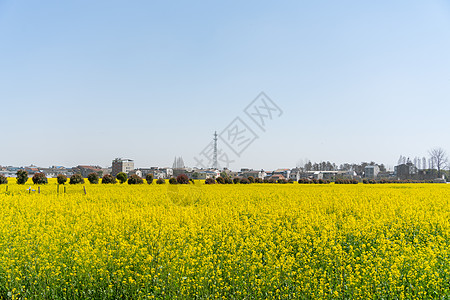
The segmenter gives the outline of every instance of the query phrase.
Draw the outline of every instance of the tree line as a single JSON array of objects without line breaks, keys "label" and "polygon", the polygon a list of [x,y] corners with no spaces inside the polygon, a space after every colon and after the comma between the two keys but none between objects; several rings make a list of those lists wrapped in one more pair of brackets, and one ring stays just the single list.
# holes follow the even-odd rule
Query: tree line
[{"label": "tree line", "polygon": [[[438,178],[442,175],[444,170],[450,168],[448,157],[446,151],[438,146],[428,151],[428,157],[423,156],[423,157],[416,156],[412,159],[401,154],[397,162],[398,165],[406,164],[410,164],[421,170],[437,170]],[[381,172],[387,172],[386,166],[382,163],[377,163],[373,161],[369,162],[353,163],[346,163],[338,165],[330,161],[314,162],[308,160],[305,162],[300,162],[296,167],[302,171],[353,171],[358,175],[363,175],[366,166],[378,166]]]}]

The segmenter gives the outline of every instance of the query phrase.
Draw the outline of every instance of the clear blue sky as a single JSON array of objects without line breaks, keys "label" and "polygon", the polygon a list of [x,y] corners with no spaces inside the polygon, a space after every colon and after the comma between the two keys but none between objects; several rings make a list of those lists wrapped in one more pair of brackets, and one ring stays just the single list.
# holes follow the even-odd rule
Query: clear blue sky
[{"label": "clear blue sky", "polygon": [[304,1],[98,1],[0,1],[0,120],[1,124],[0,165],[25,165],[33,163],[42,166],[56,165],[98,164],[108,167],[114,157],[133,158],[139,167],[156,166],[171,166],[174,156],[183,156],[187,165],[194,166],[194,158],[209,142],[215,129],[220,132],[237,116],[245,118],[243,110],[262,90],[283,110],[283,115],[268,124],[266,132],[253,128],[259,137],[231,166],[234,170],[243,167],[261,168],[294,167],[300,159],[327,160],[339,163],[373,161],[394,165],[399,156],[424,156],[431,147],[440,146],[450,152],[450,6],[448,1]]}]

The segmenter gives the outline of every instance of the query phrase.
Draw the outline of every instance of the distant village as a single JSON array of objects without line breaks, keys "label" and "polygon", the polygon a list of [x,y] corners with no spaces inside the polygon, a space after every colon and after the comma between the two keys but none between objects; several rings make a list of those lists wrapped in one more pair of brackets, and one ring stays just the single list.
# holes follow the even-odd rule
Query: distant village
[{"label": "distant village", "polygon": [[253,169],[245,168],[235,171],[225,168],[197,168],[185,167],[182,157],[175,157],[172,167],[161,167],[135,168],[134,160],[130,159],[117,158],[113,160],[111,167],[104,168],[97,165],[79,165],[75,167],[53,166],[46,168],[33,165],[24,167],[6,166],[0,166],[0,175],[7,177],[16,177],[17,170],[25,170],[31,176],[37,173],[44,173],[47,178],[55,178],[61,174],[69,177],[75,174],[79,174],[86,179],[90,173],[96,173],[101,177],[108,174],[115,176],[121,172],[131,175],[137,175],[144,178],[151,173],[155,179],[168,179],[185,173],[190,179],[202,180],[226,176],[232,178],[247,178],[251,177],[276,181],[280,180],[295,181],[302,179],[335,181],[339,179],[348,179],[362,181],[366,179],[385,180],[402,180],[423,181],[446,182],[449,178],[449,171],[434,168],[432,163],[428,164],[416,159],[412,161],[406,158],[400,157],[398,165],[391,171],[387,170],[383,164],[378,164],[374,162],[357,164],[343,164],[338,166],[329,162],[313,163],[309,162],[292,168],[282,168],[274,170]]}]

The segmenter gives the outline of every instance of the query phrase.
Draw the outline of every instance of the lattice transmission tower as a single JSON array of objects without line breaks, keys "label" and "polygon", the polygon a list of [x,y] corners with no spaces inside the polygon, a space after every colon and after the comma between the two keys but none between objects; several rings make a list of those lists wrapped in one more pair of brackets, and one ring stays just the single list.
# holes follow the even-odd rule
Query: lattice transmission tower
[{"label": "lattice transmission tower", "polygon": [[218,136],[216,130],[214,134],[214,140],[213,138],[214,143],[213,148],[213,163],[212,168],[215,169],[219,169],[218,158],[218,151],[217,146]]}]

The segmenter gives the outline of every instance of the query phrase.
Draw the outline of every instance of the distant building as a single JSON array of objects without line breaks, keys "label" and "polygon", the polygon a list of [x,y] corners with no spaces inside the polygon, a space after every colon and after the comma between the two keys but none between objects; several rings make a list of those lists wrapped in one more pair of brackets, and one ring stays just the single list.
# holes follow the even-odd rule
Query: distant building
[{"label": "distant building", "polygon": [[256,170],[252,170],[250,171],[245,171],[240,173],[239,176],[245,178],[251,177],[256,178],[264,179],[267,175],[265,171],[263,170],[258,171]]},{"label": "distant building", "polygon": [[35,174],[40,172],[38,167],[37,167],[33,165],[29,166],[31,167],[25,167],[24,170],[29,174],[27,175],[31,175],[31,176]]},{"label": "distant building", "polygon": [[134,170],[134,161],[130,159],[127,159],[117,158],[112,161],[112,171],[111,175],[115,177],[118,173],[123,172],[127,174],[132,171]]},{"label": "distant building", "polygon": [[155,175],[155,178],[169,179],[170,178],[173,176],[173,169],[171,168],[159,168],[157,172],[153,175]]},{"label": "distant building", "polygon": [[394,167],[394,173],[397,178],[401,180],[411,179],[415,178],[418,173],[418,169],[417,168],[413,163],[409,162],[408,163],[399,165]]},{"label": "distant building", "polygon": [[277,169],[272,172],[272,176],[275,175],[281,175],[285,178],[283,179],[290,178],[290,176],[291,170],[289,169]]},{"label": "distant building", "polygon": [[446,183],[446,180],[443,178],[435,178],[434,180],[433,178],[433,183]]},{"label": "distant building", "polygon": [[6,177],[14,177],[15,179],[16,175],[16,172],[14,172],[6,170],[2,170],[1,172],[0,170],[0,175],[2,175]]},{"label": "distant building", "polygon": [[297,181],[301,178],[300,175],[302,172],[303,171],[299,168],[293,168],[290,173],[289,178],[290,179],[296,181]]},{"label": "distant building", "polygon": [[316,179],[323,179],[323,173],[320,171],[307,171],[299,173],[299,179],[311,179],[309,180]]},{"label": "distant building", "polygon": [[46,175],[47,178],[55,178],[59,175],[63,175],[67,177],[69,177],[73,175],[73,173],[72,169],[66,169],[65,167],[59,166],[53,166],[49,168],[40,168],[39,170]]},{"label": "distant building", "polygon": [[433,169],[424,169],[422,170],[418,170],[417,174],[416,179],[421,180],[433,180],[437,178],[437,170]]},{"label": "distant building", "polygon": [[2,167],[2,171],[1,169],[0,174],[6,177],[16,177],[16,172],[23,168],[9,166],[7,167]]},{"label": "distant building", "polygon": [[103,176],[106,175],[110,175],[112,172],[112,167],[107,167],[109,168],[102,168],[102,172]]},{"label": "distant building", "polygon": [[18,167],[8,166],[6,169],[7,171],[15,173],[20,170],[24,168]]},{"label": "distant building", "polygon": [[[129,175],[134,175],[134,174],[139,176],[140,177],[144,178],[149,174],[155,175],[155,169],[151,168],[140,168],[136,169],[132,170]],[[154,177],[155,179],[155,176]]]},{"label": "distant building", "polygon": [[192,172],[192,168],[174,168],[176,169],[172,169],[172,176],[175,177],[176,177],[182,174],[189,175],[187,174]]},{"label": "distant building", "polygon": [[274,180],[286,180],[286,177],[281,174],[275,174],[271,176],[270,175],[269,179]]},{"label": "distant building", "polygon": [[367,178],[372,178],[372,179],[377,177],[380,171],[380,168],[376,165],[368,165],[370,166],[365,166],[364,173],[364,177]]},{"label": "distant building", "polygon": [[89,174],[93,173],[97,173],[100,177],[103,176],[103,172],[101,167],[99,166],[81,165],[80,165],[72,169],[75,171],[73,172],[81,174],[82,177],[87,178]]},{"label": "distant building", "polygon": [[395,179],[395,175],[394,173],[390,171],[385,171],[387,172],[379,172],[377,176],[377,178],[382,179]]},{"label": "distant building", "polygon": [[215,178],[219,177],[220,173],[219,171],[209,169],[207,170],[194,170],[191,172],[185,174],[191,179],[204,180],[210,178]]},{"label": "distant building", "polygon": [[226,177],[233,178],[237,176],[238,176],[239,172],[231,171],[230,169],[226,168],[224,168],[221,173],[225,173],[226,175]]},{"label": "distant building", "polygon": [[148,174],[152,174],[154,179],[167,179],[171,177],[172,177],[173,173],[171,168],[164,168],[153,167],[149,168],[142,168],[134,169],[136,170],[130,172],[130,175],[135,174],[143,178],[145,178]]}]

